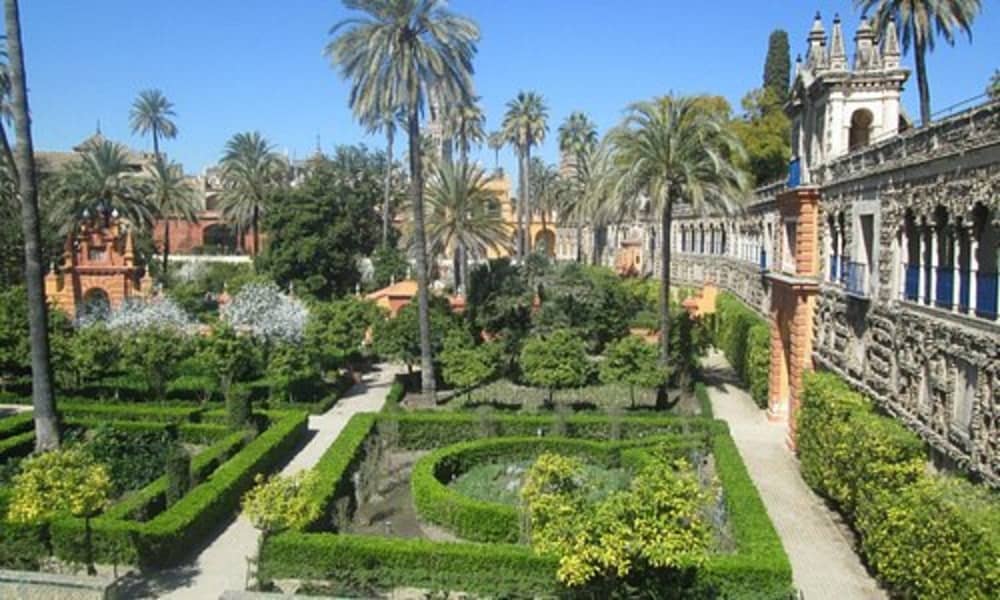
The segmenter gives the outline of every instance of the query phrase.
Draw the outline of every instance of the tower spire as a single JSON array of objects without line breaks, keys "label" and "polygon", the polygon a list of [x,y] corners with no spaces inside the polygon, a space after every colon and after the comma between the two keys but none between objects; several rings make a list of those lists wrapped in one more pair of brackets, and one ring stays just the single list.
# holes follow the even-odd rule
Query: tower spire
[{"label": "tower spire", "polygon": [[809,47],[807,55],[807,63],[810,68],[814,69],[821,69],[826,67],[827,60],[826,53],[826,35],[822,20],[821,14],[817,11],[813,24],[808,37]]},{"label": "tower spire", "polygon": [[866,16],[862,16],[861,23],[855,35],[855,44],[854,67],[854,71],[863,71],[877,68],[879,64],[878,48],[875,44],[875,34],[870,21]]},{"label": "tower spire", "polygon": [[890,15],[889,22],[886,27],[883,40],[881,40],[882,44],[882,54],[884,67],[888,69],[894,69],[899,67],[901,54],[898,35],[894,15]]},{"label": "tower spire", "polygon": [[843,71],[847,69],[847,58],[841,20],[838,13],[834,18],[833,23],[829,57],[829,66],[831,70]]}]

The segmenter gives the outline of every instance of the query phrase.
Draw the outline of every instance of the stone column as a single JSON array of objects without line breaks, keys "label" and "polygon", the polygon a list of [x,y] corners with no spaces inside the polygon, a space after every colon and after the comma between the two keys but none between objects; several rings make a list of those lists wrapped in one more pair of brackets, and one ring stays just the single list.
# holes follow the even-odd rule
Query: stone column
[{"label": "stone column", "polygon": [[952,303],[951,309],[954,313],[959,311],[959,303],[961,284],[960,264],[961,248],[961,241],[962,239],[961,230],[957,225],[953,225],[951,230],[953,231],[952,248],[952,259],[953,272]]},{"label": "stone column", "polygon": [[927,275],[924,263],[924,258],[927,253],[927,228],[923,227],[918,231],[919,243],[919,256],[916,262],[918,270],[918,286],[917,303],[926,303],[926,281]]},{"label": "stone column", "polygon": [[977,279],[978,273],[978,240],[975,234],[975,229],[970,227],[970,245],[969,243],[970,252],[969,271],[970,269],[969,296],[969,315],[975,316],[977,305],[977,291],[978,283]]},{"label": "stone column", "polygon": [[938,234],[938,228],[935,226],[929,226],[928,230],[930,233],[930,251],[931,255],[930,272],[930,284],[928,292],[929,298],[927,304],[930,306],[934,306],[936,300],[937,288],[937,269],[939,265]]}]

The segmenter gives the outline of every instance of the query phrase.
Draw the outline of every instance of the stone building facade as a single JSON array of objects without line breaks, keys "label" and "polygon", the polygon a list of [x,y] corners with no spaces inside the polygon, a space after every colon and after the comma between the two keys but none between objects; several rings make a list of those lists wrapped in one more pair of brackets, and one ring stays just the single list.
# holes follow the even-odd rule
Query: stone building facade
[{"label": "stone building facade", "polygon": [[[789,442],[794,446],[796,414],[801,397],[801,373],[814,367],[838,373],[929,443],[942,463],[969,471],[993,486],[1000,485],[1000,332],[997,264],[1000,251],[1000,101],[980,105],[920,129],[911,128],[898,99],[909,72],[900,67],[898,43],[893,35],[877,41],[867,21],[856,32],[853,63],[849,67],[841,24],[835,20],[829,40],[818,18],[810,31],[808,57],[798,65],[788,110],[793,123],[793,158],[788,181],[757,190],[756,198],[737,216],[698,215],[676,211],[671,233],[673,282],[684,285],[714,284],[731,292],[770,321],[773,336],[768,416],[789,423]],[[641,261],[651,273],[659,273],[658,237],[652,224],[623,225],[632,238],[643,239]],[[597,261],[615,267],[616,257],[632,249],[611,238]]]}]

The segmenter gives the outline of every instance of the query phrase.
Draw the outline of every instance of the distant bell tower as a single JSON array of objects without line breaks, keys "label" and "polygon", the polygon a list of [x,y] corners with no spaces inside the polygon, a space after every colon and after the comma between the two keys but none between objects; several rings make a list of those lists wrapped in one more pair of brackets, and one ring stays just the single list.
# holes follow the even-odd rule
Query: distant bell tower
[{"label": "distant bell tower", "polygon": [[801,184],[815,183],[823,165],[850,152],[895,135],[908,126],[901,109],[900,96],[910,71],[900,66],[900,50],[896,26],[892,21],[887,25],[885,39],[877,39],[871,20],[863,17],[855,34],[853,63],[849,63],[840,16],[834,17],[829,44],[821,17],[818,12],[808,36],[808,48],[805,61],[798,59],[787,111],[792,123],[792,153],[801,173]]}]

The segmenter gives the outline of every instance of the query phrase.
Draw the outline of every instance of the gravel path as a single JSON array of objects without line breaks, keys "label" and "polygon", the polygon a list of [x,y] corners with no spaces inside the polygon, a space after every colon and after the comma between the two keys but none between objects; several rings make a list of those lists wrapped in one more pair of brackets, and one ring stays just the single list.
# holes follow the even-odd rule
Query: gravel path
[{"label": "gravel path", "polygon": [[[149,574],[126,589],[126,598],[164,598],[178,600],[206,600],[219,598],[226,590],[244,590],[247,572],[247,557],[256,553],[259,533],[241,516],[225,525],[208,546],[203,548],[193,562],[162,572]],[[377,411],[381,408],[393,378],[399,369],[392,365],[382,364],[372,373],[366,375],[363,382],[353,387],[329,412],[309,418],[309,431],[311,436],[306,444],[283,469],[282,474],[291,474],[312,467],[337,437],[350,418],[356,413]]]},{"label": "gravel path", "polygon": [[786,424],[768,422],[764,412],[755,405],[747,392],[735,384],[735,374],[722,355],[714,350],[703,363],[715,417],[727,421],[733,438],[769,513],[792,564],[794,584],[802,593],[805,600],[823,600],[883,599],[887,597],[863,566],[853,547],[849,531],[817,495],[810,490],[799,474],[799,463],[786,444]]}]

